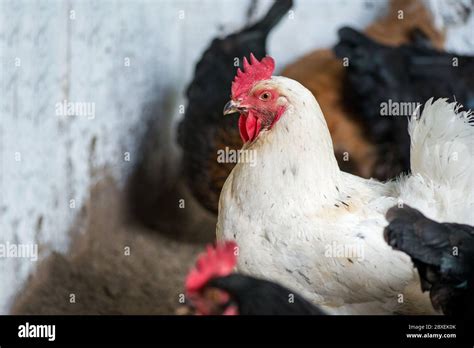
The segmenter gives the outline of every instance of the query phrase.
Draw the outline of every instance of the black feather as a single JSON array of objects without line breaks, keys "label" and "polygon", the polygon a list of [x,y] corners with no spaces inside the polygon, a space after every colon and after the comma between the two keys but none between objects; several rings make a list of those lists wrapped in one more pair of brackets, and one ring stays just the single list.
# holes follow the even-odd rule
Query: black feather
[{"label": "black feather", "polygon": [[468,316],[474,316],[474,227],[467,225],[452,223],[439,223],[427,218],[417,210],[406,205],[402,208],[392,207],[386,214],[389,223],[384,232],[385,239],[393,248],[404,252],[410,256],[418,270],[424,291],[430,291],[431,299],[435,308],[441,308],[445,314]]},{"label": "black feather", "polygon": [[228,276],[212,279],[207,286],[215,287],[225,291],[231,295],[238,307],[240,315],[322,315],[325,313],[296,293],[276,283],[239,274],[233,274]]}]

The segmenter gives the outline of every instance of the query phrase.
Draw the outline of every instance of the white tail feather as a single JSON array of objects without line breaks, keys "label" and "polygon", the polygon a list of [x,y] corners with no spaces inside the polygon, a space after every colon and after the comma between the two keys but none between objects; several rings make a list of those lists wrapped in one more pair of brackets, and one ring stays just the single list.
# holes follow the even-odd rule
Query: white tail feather
[{"label": "white tail feather", "polygon": [[435,101],[431,98],[426,103],[421,116],[413,115],[410,121],[408,129],[411,137],[411,169],[414,174],[420,174],[425,178],[439,185],[448,185],[453,189],[468,192],[473,189],[474,167],[474,126],[468,122],[474,120],[473,112],[460,112],[458,103],[448,103],[446,99],[439,99]]}]

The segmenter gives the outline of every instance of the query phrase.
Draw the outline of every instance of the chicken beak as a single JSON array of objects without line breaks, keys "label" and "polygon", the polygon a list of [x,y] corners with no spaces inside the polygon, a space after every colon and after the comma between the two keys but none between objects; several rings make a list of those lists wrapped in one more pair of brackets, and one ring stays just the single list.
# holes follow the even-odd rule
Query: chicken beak
[{"label": "chicken beak", "polygon": [[236,113],[240,111],[240,106],[239,102],[236,102],[232,100],[231,100],[224,106],[223,113],[225,115]]}]

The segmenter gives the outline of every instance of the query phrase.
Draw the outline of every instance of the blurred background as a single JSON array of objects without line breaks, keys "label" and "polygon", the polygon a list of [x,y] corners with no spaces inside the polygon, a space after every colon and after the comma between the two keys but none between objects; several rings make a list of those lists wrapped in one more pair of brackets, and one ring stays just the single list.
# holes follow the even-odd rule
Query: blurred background
[{"label": "blurred background", "polygon": [[179,314],[183,280],[198,252],[214,239],[218,194],[234,163],[217,163],[217,149],[241,147],[235,118],[220,118],[223,106],[230,93],[230,83],[243,56],[253,52],[259,59],[268,53],[276,59],[276,72],[300,81],[315,94],[327,118],[340,168],[364,176],[387,180],[408,169],[406,118],[381,118],[381,103],[392,101],[424,103],[430,96],[447,97],[473,109],[474,0],[302,0],[274,2],[270,0],[40,1],[0,0],[0,55],[1,59],[0,138],[0,245],[38,245],[38,261],[23,257],[0,257],[0,314]]}]

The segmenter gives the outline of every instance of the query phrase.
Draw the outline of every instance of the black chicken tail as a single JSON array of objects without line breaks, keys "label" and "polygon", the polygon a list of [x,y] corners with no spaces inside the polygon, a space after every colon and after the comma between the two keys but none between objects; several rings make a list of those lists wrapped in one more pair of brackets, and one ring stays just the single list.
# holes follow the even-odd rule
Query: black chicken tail
[{"label": "black chicken tail", "polygon": [[288,11],[292,8],[293,4],[293,0],[276,0],[265,16],[261,20],[245,29],[243,31],[254,32],[261,32],[265,38],[269,33],[279,22]]},{"label": "black chicken tail", "polygon": [[429,289],[432,302],[435,308],[441,308],[445,314],[465,315],[474,316],[474,227],[467,225],[448,223],[438,223],[426,217],[418,211],[406,205],[402,208],[393,207],[387,212],[386,217],[389,223],[384,232],[384,238],[393,248],[404,252],[410,256],[418,270],[424,292]]}]

